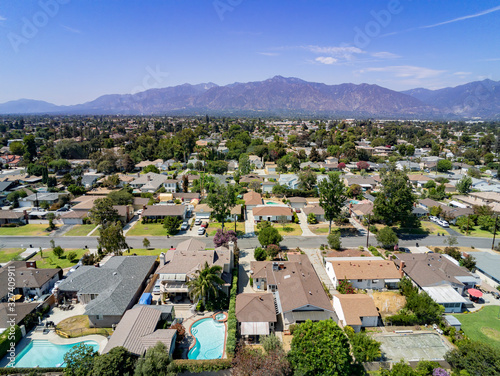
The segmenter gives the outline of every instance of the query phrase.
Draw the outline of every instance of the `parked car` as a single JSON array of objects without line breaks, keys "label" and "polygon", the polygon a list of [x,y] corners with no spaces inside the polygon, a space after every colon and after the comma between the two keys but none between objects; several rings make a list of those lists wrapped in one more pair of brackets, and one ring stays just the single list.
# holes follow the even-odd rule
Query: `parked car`
[{"label": "parked car", "polygon": [[188,221],[184,221],[182,224],[180,229],[183,231],[185,231],[189,229],[189,225]]},{"label": "parked car", "polygon": [[397,249],[401,252],[408,253],[410,253],[410,252],[409,248],[403,247],[399,247],[399,249]]},{"label": "parked car", "polygon": [[196,219],[194,224],[196,225],[200,225],[202,222],[202,220],[198,218]]},{"label": "parked car", "polygon": [[203,228],[207,228],[208,226],[208,221],[207,223],[206,221],[202,223],[201,226]]},{"label": "parked car", "polygon": [[58,209],[57,208],[56,212],[66,212],[70,210],[66,207],[62,207]]},{"label": "parked car", "polygon": [[449,227],[449,223],[448,222],[444,220],[441,220],[437,223],[439,224],[443,227],[447,228]]},{"label": "parked car", "polygon": [[143,209],[138,209],[140,210],[137,210],[135,214],[137,215],[141,215],[143,213]]},{"label": "parked car", "polygon": [[431,216],[429,217],[430,221],[436,222],[440,219],[435,216]]},{"label": "parked car", "polygon": [[301,209],[300,208],[296,208],[295,211],[297,213],[301,213]]},{"label": "parked car", "polygon": [[200,235],[204,235],[205,233],[205,229],[204,227],[200,227],[197,232],[199,236]]},{"label": "parked car", "polygon": [[155,283],[155,284],[153,288],[152,293],[160,293],[161,291],[161,281],[159,280],[158,279]]}]

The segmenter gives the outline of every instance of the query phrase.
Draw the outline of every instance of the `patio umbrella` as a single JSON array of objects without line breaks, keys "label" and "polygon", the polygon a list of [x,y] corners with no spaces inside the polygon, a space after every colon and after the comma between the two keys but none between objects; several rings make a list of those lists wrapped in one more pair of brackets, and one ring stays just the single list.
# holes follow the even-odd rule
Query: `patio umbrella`
[{"label": "patio umbrella", "polygon": [[478,298],[482,297],[482,292],[474,288],[470,288],[472,289],[468,289],[468,293],[472,296]]}]

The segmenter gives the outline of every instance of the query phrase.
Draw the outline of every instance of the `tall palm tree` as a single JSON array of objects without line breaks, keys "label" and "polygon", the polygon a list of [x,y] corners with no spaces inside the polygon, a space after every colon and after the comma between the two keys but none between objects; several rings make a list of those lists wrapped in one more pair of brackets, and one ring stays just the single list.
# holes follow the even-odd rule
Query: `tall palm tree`
[{"label": "tall palm tree", "polygon": [[196,277],[188,282],[187,284],[191,289],[191,296],[195,299],[202,299],[204,304],[209,296],[213,294],[214,297],[218,296],[219,288],[221,285],[225,283],[220,277],[222,271],[222,267],[217,265],[209,266],[206,261],[203,269],[196,271]]}]

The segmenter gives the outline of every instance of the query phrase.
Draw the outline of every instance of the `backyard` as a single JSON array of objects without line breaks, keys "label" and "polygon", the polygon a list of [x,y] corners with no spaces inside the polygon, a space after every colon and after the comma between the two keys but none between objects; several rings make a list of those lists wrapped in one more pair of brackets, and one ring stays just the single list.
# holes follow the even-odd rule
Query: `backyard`
[{"label": "backyard", "polygon": [[49,232],[45,231],[49,225],[43,224],[27,224],[27,225],[16,227],[0,227],[0,236],[48,236]]},{"label": "backyard", "polygon": [[71,338],[94,334],[98,334],[106,336],[110,336],[114,331],[110,328],[90,328],[88,316],[84,315],[80,315],[74,316],[65,319],[58,324],[56,328],[56,333],[63,337],[67,338]]},{"label": "backyard", "polygon": [[374,292],[373,295],[374,302],[382,317],[383,318],[396,314],[399,310],[403,308],[406,303],[406,298],[398,292]]},{"label": "backyard", "polygon": [[500,306],[486,306],[481,309],[473,313],[454,314],[453,316],[457,318],[461,323],[461,327],[465,334],[472,340],[488,344],[500,350]]},{"label": "backyard", "polygon": [[[39,252],[28,261],[37,261],[37,268],[54,268],[59,267],[64,269],[70,267],[74,266],[78,261],[88,250],[86,249],[65,249],[63,254],[60,259],[54,254],[52,249],[47,249],[42,252],[42,256]],[[70,252],[75,252],[76,256],[73,262],[68,259],[67,256]]]},{"label": "backyard", "polygon": [[163,224],[159,223],[148,223],[144,224],[140,222],[138,222],[127,232],[127,236],[167,236],[167,230],[163,226]]},{"label": "backyard", "polygon": [[77,225],[73,226],[70,230],[63,234],[63,236],[86,236],[97,226],[93,224],[87,224],[85,225]]},{"label": "backyard", "polygon": [[20,248],[2,248],[0,251],[0,263],[5,263],[14,259],[20,254],[22,253],[24,249]]}]

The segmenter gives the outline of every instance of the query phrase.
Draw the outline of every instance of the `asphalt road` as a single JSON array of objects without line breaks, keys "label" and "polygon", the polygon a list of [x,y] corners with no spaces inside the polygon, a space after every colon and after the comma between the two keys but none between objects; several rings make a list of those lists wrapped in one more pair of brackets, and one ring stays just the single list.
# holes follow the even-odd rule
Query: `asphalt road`
[{"label": "asphalt road", "polygon": [[[97,237],[77,237],[32,237],[0,236],[0,248],[39,247],[51,247],[50,241],[53,239],[56,245],[66,248],[82,248],[86,246],[90,248],[97,248]],[[301,248],[317,248],[323,244],[327,244],[326,236],[316,236],[312,237],[298,236],[285,237],[280,244],[290,249]],[[421,245],[432,245],[436,246],[445,245],[446,236],[436,236],[405,236],[400,239],[399,246],[415,246],[417,242]],[[160,237],[147,237],[150,241],[152,247],[159,248],[167,248],[174,247],[180,242],[191,238],[186,236],[176,236],[168,238],[164,236]],[[473,246],[477,248],[490,248],[492,244],[493,239],[461,236],[457,238],[460,246]],[[343,247],[351,247],[366,246],[366,236],[350,236],[341,238]],[[239,248],[253,248],[259,246],[258,237],[240,238],[238,242]],[[131,248],[143,248],[142,242],[145,237],[136,237],[128,236],[127,242]],[[213,237],[196,236],[195,238],[200,240],[206,242],[208,246],[212,246]],[[369,240],[369,245],[377,245],[376,240],[371,236]],[[495,245],[498,245],[499,240],[495,240]]]}]

